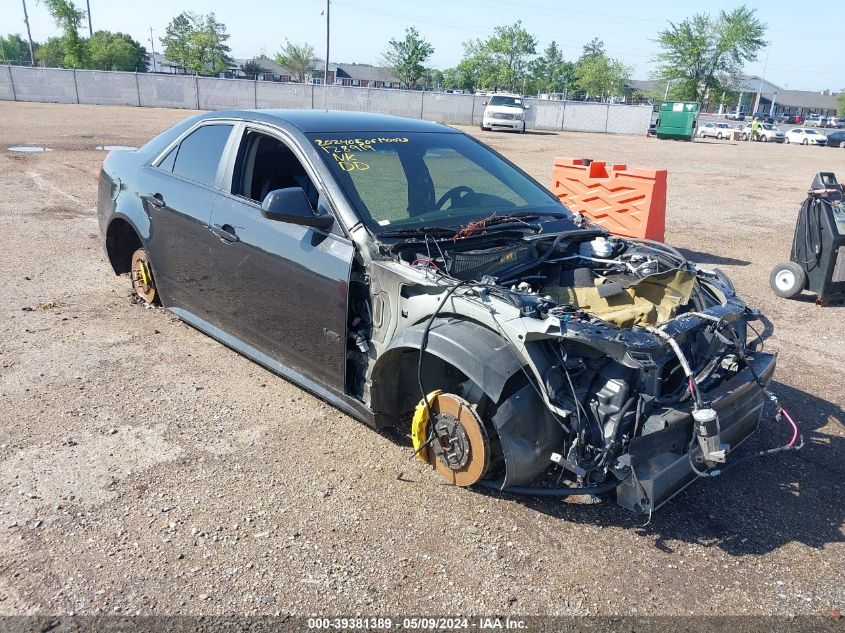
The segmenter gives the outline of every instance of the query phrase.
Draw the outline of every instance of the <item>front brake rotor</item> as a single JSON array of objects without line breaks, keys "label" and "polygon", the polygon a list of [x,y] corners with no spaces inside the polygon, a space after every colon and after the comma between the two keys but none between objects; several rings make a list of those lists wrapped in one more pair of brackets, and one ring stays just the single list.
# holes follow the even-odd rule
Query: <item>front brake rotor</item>
[{"label": "front brake rotor", "polygon": [[139,297],[147,303],[153,303],[156,297],[156,289],[147,251],[143,248],[139,248],[132,254],[130,276],[133,288]]},{"label": "front brake rotor", "polygon": [[486,472],[490,461],[490,448],[489,439],[483,423],[469,403],[457,395],[445,393],[439,393],[429,400],[434,420],[433,425],[435,439],[423,452],[426,460],[445,479],[454,485],[464,487],[472,485],[481,479]]}]

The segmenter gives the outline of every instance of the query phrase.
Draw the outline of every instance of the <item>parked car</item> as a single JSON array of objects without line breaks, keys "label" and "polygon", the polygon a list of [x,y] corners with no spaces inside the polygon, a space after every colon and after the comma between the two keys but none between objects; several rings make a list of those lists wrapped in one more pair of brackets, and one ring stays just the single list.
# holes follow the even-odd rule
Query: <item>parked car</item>
[{"label": "parked car", "polygon": [[742,112],[737,112],[733,111],[729,112],[725,115],[726,120],[745,121],[745,114]]},{"label": "parked car", "polygon": [[786,143],[796,143],[804,145],[815,145],[822,146],[826,144],[827,140],[826,136],[813,129],[807,128],[794,128],[785,133],[785,139]]},{"label": "parked car", "polygon": [[759,113],[755,113],[751,118],[753,120],[759,120],[764,123],[773,124],[775,123],[775,118],[769,115]]},{"label": "parked car", "polygon": [[731,132],[734,128],[729,124],[721,122],[708,122],[698,128],[698,136],[701,138],[707,138],[705,137],[721,139],[730,137]]},{"label": "parked car", "polygon": [[838,117],[829,117],[827,121],[827,126],[831,128],[841,128],[845,127],[845,119]]},{"label": "parked car", "polygon": [[[764,142],[771,142],[784,143],[786,134],[773,125],[768,123],[763,123],[758,130],[757,135],[757,140]],[[746,124],[742,130],[742,140],[746,141],[752,137],[752,124]]]},{"label": "parked car", "polygon": [[730,450],[755,431],[765,399],[762,385],[772,378],[776,356],[761,350],[761,337],[746,339],[746,326],[760,315],[747,308],[724,273],[691,264],[681,252],[660,243],[614,237],[598,226],[586,226],[550,192],[508,160],[466,134],[437,123],[358,112],[263,110],[201,113],[179,123],[135,151],[109,153],[101,168],[98,189],[98,222],[114,273],[127,274],[141,301],[159,303],[187,323],[375,428],[394,425],[409,431],[418,456],[452,484],[488,486],[515,493],[570,495],[616,490],[618,504],[646,515],[708,471],[733,462]]},{"label": "parked car", "polygon": [[521,133],[525,133],[525,105],[522,97],[518,95],[497,94],[490,97],[488,101],[482,102],[485,106],[481,126],[481,130],[507,129],[517,131]]},{"label": "parked car", "polygon": [[837,131],[831,133],[827,135],[826,140],[826,146],[845,148],[845,131]]},{"label": "parked car", "polygon": [[786,124],[793,125],[799,125],[804,123],[804,119],[801,115],[797,114],[789,114],[787,115],[782,115],[783,117],[782,122]]},{"label": "parked car", "polygon": [[827,118],[817,114],[807,116],[804,123],[805,126],[825,128],[827,124]]}]

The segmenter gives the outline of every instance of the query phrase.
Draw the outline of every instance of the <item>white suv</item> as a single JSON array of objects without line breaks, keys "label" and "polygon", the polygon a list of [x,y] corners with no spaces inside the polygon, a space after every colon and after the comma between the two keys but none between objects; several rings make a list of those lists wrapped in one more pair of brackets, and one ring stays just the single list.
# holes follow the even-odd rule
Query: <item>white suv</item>
[{"label": "white suv", "polygon": [[482,103],[485,107],[482,119],[481,129],[486,131],[494,129],[509,129],[524,133],[525,129],[525,110],[528,106],[524,104],[523,99],[520,95],[502,94],[497,94],[490,97],[488,101]]}]

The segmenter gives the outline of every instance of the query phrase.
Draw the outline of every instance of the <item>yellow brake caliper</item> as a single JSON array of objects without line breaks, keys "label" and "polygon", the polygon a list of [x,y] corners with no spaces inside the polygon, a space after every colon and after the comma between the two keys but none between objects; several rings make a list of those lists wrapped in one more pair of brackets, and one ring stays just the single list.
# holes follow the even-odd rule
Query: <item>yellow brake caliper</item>
[{"label": "yellow brake caliper", "polygon": [[[428,414],[428,410],[425,400],[421,400],[415,409],[412,421],[412,427],[411,432],[414,451],[419,459],[425,463],[429,463],[426,455],[427,451],[420,450],[427,440],[429,419]],[[434,399],[443,392],[438,389],[428,394],[426,398],[430,406]]]}]

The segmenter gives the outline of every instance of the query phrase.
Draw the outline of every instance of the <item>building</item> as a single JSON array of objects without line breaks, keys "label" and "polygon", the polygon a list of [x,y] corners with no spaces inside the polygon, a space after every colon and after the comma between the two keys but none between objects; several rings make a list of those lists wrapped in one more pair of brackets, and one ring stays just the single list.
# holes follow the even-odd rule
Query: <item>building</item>
[{"label": "building", "polygon": [[[737,101],[728,102],[728,95],[708,94],[703,101],[701,111],[723,113],[734,110],[737,106],[745,113],[759,112],[774,115],[791,114],[832,116],[837,114],[838,106],[838,96],[829,91],[823,92],[791,90],[784,89],[758,76],[751,75],[740,78],[735,89]],[[665,93],[666,83],[647,80],[631,80],[628,86],[627,95],[643,94],[662,99]]]},{"label": "building", "polygon": [[150,72],[154,72],[170,74],[189,74],[183,66],[164,57],[162,54],[158,53],[153,54],[149,53],[147,54],[148,62],[148,68]]},{"label": "building", "polygon": [[787,114],[799,114],[805,116],[812,114],[819,114],[823,116],[833,116],[837,114],[838,104],[837,95],[827,91],[823,92],[792,90],[787,90],[756,76],[747,76],[742,78],[738,85],[739,97],[738,102],[744,112],[759,112],[775,116]]},{"label": "building", "polygon": [[406,86],[388,68],[357,64],[338,64],[335,85],[381,88],[403,88]]}]

